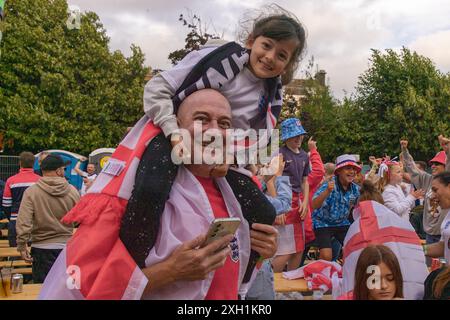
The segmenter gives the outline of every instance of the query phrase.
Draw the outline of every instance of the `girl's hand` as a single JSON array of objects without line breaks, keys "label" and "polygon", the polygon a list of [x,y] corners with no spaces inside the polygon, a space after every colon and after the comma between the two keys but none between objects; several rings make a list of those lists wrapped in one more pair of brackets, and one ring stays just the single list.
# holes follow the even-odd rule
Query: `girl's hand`
[{"label": "girl's hand", "polygon": [[170,136],[172,148],[172,157],[182,162],[182,163],[186,162],[183,160],[187,159],[191,159],[191,155],[188,147],[183,144],[183,142],[182,135],[178,133],[174,133]]}]

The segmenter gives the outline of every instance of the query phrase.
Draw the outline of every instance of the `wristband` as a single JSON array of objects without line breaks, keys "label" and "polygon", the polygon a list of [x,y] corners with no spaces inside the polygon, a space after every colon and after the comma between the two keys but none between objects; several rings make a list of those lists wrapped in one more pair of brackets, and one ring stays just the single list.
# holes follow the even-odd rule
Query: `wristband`
[{"label": "wristband", "polygon": [[422,246],[424,253],[425,256],[429,255],[428,254],[427,246],[428,245],[424,244]]}]

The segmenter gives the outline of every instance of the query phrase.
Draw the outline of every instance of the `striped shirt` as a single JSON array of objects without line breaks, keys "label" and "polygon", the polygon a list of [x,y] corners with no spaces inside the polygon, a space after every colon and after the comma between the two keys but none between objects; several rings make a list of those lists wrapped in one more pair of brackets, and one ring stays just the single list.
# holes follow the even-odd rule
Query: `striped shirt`
[{"label": "striped shirt", "polygon": [[2,205],[8,217],[10,217],[10,220],[16,220],[23,194],[28,187],[36,183],[41,177],[33,172],[33,168],[21,168],[18,174],[14,175],[7,179],[3,195]]}]

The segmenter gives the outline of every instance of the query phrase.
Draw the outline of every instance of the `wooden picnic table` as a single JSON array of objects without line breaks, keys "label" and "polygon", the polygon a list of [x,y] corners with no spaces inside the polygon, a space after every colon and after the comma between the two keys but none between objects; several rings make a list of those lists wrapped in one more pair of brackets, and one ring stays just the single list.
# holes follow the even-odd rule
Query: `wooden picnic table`
[{"label": "wooden picnic table", "polygon": [[18,252],[16,247],[11,247],[7,248],[0,248],[0,258],[17,257],[21,257],[20,253]]},{"label": "wooden picnic table", "polygon": [[306,280],[304,278],[289,280],[282,277],[282,273],[274,273],[274,284],[275,292],[307,292],[312,291],[308,289]]},{"label": "wooden picnic table", "polygon": [[23,287],[23,292],[14,294],[13,292],[12,295],[8,297],[0,297],[0,300],[37,300],[37,298],[40,292],[42,285],[43,284],[24,284]]},{"label": "wooden picnic table", "polygon": [[5,248],[9,247],[9,241],[7,240],[0,240],[0,248]]},{"label": "wooden picnic table", "polygon": [[[29,263],[23,260],[16,260],[12,261],[12,267],[14,268],[31,267],[31,263]],[[0,267],[10,267],[11,265],[11,261],[0,261]]]},{"label": "wooden picnic table", "polygon": [[0,224],[5,224],[9,223],[9,220],[7,219],[1,219],[0,222]]}]

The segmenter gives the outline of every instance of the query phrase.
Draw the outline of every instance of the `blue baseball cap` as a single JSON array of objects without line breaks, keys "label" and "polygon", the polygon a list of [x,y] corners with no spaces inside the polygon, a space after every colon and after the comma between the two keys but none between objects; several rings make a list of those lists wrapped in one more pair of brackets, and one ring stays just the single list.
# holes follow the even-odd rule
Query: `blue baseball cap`
[{"label": "blue baseball cap", "polygon": [[282,134],[281,139],[283,142],[290,138],[297,137],[295,136],[303,135],[307,133],[304,129],[302,125],[300,120],[296,118],[288,118],[281,123],[281,128]]}]

